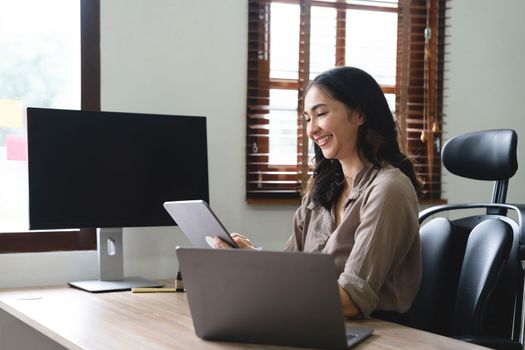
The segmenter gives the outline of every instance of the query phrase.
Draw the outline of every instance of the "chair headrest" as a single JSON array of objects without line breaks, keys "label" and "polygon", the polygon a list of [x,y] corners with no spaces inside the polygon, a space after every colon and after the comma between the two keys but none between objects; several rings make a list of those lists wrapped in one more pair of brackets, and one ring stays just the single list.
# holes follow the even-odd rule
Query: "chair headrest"
[{"label": "chair headrest", "polygon": [[455,137],[446,142],[442,151],[442,161],[447,170],[456,175],[468,178],[480,180],[506,180],[512,177],[516,172],[518,168],[516,151],[517,147],[517,135],[515,131],[511,129],[497,129],[466,133]]}]

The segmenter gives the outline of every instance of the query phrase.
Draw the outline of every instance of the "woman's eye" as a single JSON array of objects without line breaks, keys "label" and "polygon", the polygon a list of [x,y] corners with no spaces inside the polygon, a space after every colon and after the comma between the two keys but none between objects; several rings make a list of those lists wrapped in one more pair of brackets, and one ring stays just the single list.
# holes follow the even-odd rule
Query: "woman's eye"
[{"label": "woman's eye", "polygon": [[320,112],[316,115],[319,117],[321,117],[327,114],[329,112]]}]

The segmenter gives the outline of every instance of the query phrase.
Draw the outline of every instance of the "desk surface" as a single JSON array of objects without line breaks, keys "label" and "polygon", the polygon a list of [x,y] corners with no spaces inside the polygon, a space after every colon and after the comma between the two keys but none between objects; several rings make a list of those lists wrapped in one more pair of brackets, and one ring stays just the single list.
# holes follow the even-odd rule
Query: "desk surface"
[{"label": "desk surface", "polygon": [[[195,335],[185,293],[147,293],[135,294],[124,292],[93,294],[64,286],[59,287],[0,290],[0,307],[4,310],[65,347],[72,349],[256,349],[298,349],[292,348],[233,343],[213,342],[201,340]],[[348,322],[352,325],[375,328],[374,334],[355,348],[360,350],[371,349],[404,349],[408,348],[427,349],[481,349],[481,347],[437,335],[374,319]]]}]

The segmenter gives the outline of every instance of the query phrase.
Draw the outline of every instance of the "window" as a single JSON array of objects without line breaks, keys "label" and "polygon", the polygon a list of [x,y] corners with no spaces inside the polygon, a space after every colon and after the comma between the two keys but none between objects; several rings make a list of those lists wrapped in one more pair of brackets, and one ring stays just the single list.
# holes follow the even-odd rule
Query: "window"
[{"label": "window", "polygon": [[310,174],[313,145],[309,144],[302,121],[302,107],[305,90],[309,82],[324,70],[343,65],[359,67],[370,73],[380,84],[400,126],[401,142],[407,152],[415,157],[416,171],[424,183],[421,200],[441,201],[441,180],[439,151],[441,143],[445,10],[445,0],[249,0],[247,123],[247,142],[246,195],[249,203],[297,203]]},{"label": "window", "polygon": [[30,0],[0,0],[0,77],[0,174],[0,185],[3,195],[0,201],[0,244],[0,252],[32,252],[43,251],[96,249],[95,231],[90,229],[50,232],[28,232],[27,201],[27,168],[24,111],[26,106],[99,110],[100,106],[99,0],[50,0],[46,1]]}]

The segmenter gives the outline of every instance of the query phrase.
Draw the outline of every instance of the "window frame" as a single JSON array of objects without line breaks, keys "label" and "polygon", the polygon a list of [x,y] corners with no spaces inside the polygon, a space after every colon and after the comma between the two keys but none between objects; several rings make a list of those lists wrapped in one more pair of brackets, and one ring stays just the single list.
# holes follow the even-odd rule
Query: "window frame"
[{"label": "window frame", "polygon": [[[100,0],[80,0],[81,36],[81,110],[100,110]],[[97,250],[96,228],[87,229],[47,231],[0,232],[0,253],[17,253],[84,250]]]},{"label": "window frame", "polygon": [[[248,82],[247,109],[246,199],[249,204],[298,204],[312,169],[308,169],[308,146],[305,128],[302,122],[302,103],[309,76],[309,31],[310,9],[314,6],[323,6],[337,9],[335,67],[344,64],[346,33],[345,21],[347,9],[395,12],[398,16],[398,41],[395,85],[380,85],[385,94],[396,94],[396,116],[400,130],[400,145],[416,160],[416,168],[421,176],[424,186],[420,199],[420,203],[444,203],[441,194],[440,154],[442,117],[445,10],[447,0],[399,0],[397,7],[377,6],[355,3],[348,3],[344,0],[330,2],[315,0],[249,0]],[[270,79],[270,3],[299,4],[301,11],[301,20],[299,56],[298,79]],[[270,146],[269,135],[264,135],[264,128],[269,129],[269,91],[274,88],[281,89],[297,89],[298,93],[297,122],[298,126],[297,151],[298,160],[296,165],[277,165],[269,163]],[[418,147],[414,147],[414,125],[411,113],[415,99],[414,89],[425,95],[425,99],[432,107],[421,111],[421,120],[416,122],[424,125],[415,131],[424,134],[430,141],[423,142]],[[420,18],[425,15],[430,18],[428,25],[434,34],[425,47],[432,53],[428,62],[411,66],[415,60],[412,56],[421,54],[418,50],[422,40],[412,38],[419,35]],[[423,71],[432,73],[429,84],[421,87],[410,78],[415,76],[422,79]],[[284,193],[278,193],[279,186],[285,187],[284,182],[293,183],[294,179],[298,187],[294,191],[290,185]],[[254,143],[258,148],[257,161],[254,161]],[[284,183],[281,185],[264,185],[273,181]],[[259,185],[262,189],[258,191],[254,184]],[[400,98],[403,94],[409,97]],[[412,48],[416,42],[416,49]],[[430,166],[426,159],[430,159]],[[419,61],[424,60],[418,56]],[[409,16],[415,16],[415,20]]]}]

